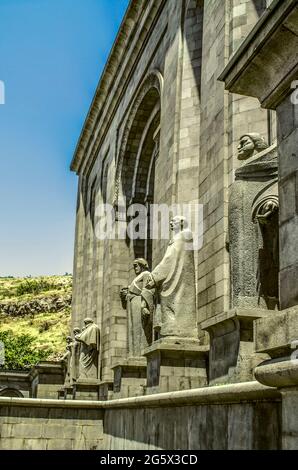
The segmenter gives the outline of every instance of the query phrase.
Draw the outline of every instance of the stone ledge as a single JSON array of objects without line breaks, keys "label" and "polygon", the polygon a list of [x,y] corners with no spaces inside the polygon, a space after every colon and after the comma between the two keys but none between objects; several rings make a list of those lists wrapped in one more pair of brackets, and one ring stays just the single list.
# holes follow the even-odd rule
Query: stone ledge
[{"label": "stone ledge", "polygon": [[275,109],[278,105],[291,90],[291,83],[297,76],[298,67],[295,60],[298,43],[296,27],[298,13],[296,0],[274,0],[236,52],[230,60],[218,80],[225,82],[225,88],[231,92],[258,98],[263,108]]},{"label": "stone ledge", "polygon": [[143,357],[131,357],[115,362],[111,368],[112,370],[118,368],[118,367],[133,368],[146,368],[147,366],[147,362],[145,358]]},{"label": "stone ledge", "polygon": [[268,310],[260,309],[256,309],[250,308],[252,309],[235,308],[217,315],[211,318],[204,321],[200,324],[202,330],[207,330],[223,322],[237,318],[241,321],[242,320],[251,320],[253,321],[257,319],[267,317],[273,313],[277,312]]},{"label": "stone ledge", "polygon": [[156,341],[150,346],[146,348],[143,354],[145,356],[149,355],[153,352],[158,351],[171,351],[176,352],[182,351],[198,353],[207,354],[209,350],[209,346],[201,345],[198,339],[175,337],[165,338],[160,339]]},{"label": "stone ledge", "polygon": [[105,401],[67,401],[43,399],[34,399],[12,398],[0,397],[0,406],[24,406],[58,408],[84,408],[103,409],[141,407],[171,406],[197,404],[207,404],[240,403],[248,400],[257,401],[269,400],[280,401],[281,395],[279,391],[275,388],[265,386],[255,381],[238,384],[233,384],[180,391],[157,394],[131,398]]},{"label": "stone ledge", "polygon": [[256,320],[255,325],[255,349],[257,353],[266,353],[273,357],[281,357],[289,355],[293,350],[291,347],[291,343],[296,340],[298,340],[298,305],[281,312],[277,312],[269,317]]},{"label": "stone ledge", "polygon": [[298,360],[297,360],[272,361],[264,363],[258,366],[255,370],[255,377],[261,384],[272,387],[284,388],[291,387],[298,387]]}]

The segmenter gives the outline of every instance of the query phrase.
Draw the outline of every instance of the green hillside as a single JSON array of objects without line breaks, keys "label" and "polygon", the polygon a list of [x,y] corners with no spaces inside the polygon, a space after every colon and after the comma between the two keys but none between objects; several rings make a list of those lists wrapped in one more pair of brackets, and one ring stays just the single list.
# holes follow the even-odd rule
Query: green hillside
[{"label": "green hillside", "polygon": [[[71,297],[72,293],[72,275],[52,276],[34,278],[0,278],[0,338],[11,351],[6,354],[13,354],[13,348],[22,350],[22,344],[28,343],[28,334],[30,338],[31,349],[41,358],[51,360],[60,359],[65,350],[65,338],[69,334],[70,326]],[[12,368],[18,368],[16,356],[12,362]],[[24,361],[20,359],[19,367],[23,368]]]}]

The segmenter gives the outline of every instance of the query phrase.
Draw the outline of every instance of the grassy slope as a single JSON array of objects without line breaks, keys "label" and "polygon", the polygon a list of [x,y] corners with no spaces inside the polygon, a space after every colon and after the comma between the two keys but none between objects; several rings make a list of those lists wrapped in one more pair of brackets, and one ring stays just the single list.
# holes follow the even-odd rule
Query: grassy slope
[{"label": "grassy slope", "polygon": [[[0,331],[10,330],[15,334],[31,334],[35,339],[34,343],[38,349],[50,349],[54,352],[50,359],[58,358],[65,350],[65,339],[69,331],[70,321],[70,307],[58,312],[49,312],[19,317],[14,317],[0,313]],[[52,277],[34,278],[27,279],[17,278],[0,278],[0,303],[8,303],[25,302],[39,298],[45,298],[49,296],[58,296],[62,298],[71,293],[72,287],[72,276],[50,276]],[[22,288],[26,283],[31,281],[39,283],[43,280],[50,286],[49,290],[43,290],[37,293],[22,293]]]}]

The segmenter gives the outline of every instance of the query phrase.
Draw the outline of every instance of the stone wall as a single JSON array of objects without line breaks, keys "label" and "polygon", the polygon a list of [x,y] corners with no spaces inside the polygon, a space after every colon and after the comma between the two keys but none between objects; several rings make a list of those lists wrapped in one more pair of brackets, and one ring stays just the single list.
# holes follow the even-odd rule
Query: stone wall
[{"label": "stone wall", "polygon": [[279,449],[281,445],[281,395],[274,389],[255,383],[246,383],[239,385],[234,385],[160,394],[152,396],[101,402],[89,402],[30,399],[0,398],[0,449],[105,449],[128,450],[145,449],[208,449]]},{"label": "stone wall", "polygon": [[[203,246],[196,252],[197,302],[197,315],[198,323],[230,309],[229,255],[226,249],[228,222],[228,193],[238,163],[235,158],[237,141],[242,134],[251,131],[261,132],[268,141],[275,137],[275,125],[273,116],[260,108],[256,99],[237,96],[229,97],[222,84],[217,79],[231,55],[251,30],[266,6],[264,0],[211,0],[184,0],[179,2],[152,0],[148,2],[131,2],[130,6],[95,96],[72,163],[72,168],[79,176],[76,239],[74,271],[73,324],[80,325],[84,317],[93,317],[101,328],[101,349],[102,380],[111,382],[113,377],[111,366],[127,355],[127,327],[126,311],[122,309],[119,299],[119,289],[129,284],[133,276],[132,266],[134,247],[125,240],[99,240],[95,207],[102,203],[113,203],[117,189],[125,196],[134,200],[131,188],[140,183],[149,170],[145,163],[135,179],[132,164],[137,160],[141,138],[155,106],[158,110],[159,150],[155,163],[154,186],[151,202],[165,204],[198,202],[204,206],[204,223]],[[153,268],[160,261],[165,252],[167,240],[153,241],[152,260]],[[141,102],[140,97],[153,76],[159,81]],[[115,222],[116,229],[124,225],[119,220]]]},{"label": "stone wall", "polygon": [[29,400],[1,399],[0,406],[0,450],[71,450],[75,449],[86,450],[91,450],[100,448],[103,437],[103,422],[102,418],[103,414],[102,410],[95,407],[91,407],[80,402],[76,402],[74,407],[70,401],[66,404],[57,400]]}]

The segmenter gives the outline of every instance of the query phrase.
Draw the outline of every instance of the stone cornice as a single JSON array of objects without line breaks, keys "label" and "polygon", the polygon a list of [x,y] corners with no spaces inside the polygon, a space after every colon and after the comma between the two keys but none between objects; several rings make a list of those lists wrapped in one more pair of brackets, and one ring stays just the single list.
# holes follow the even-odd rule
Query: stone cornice
[{"label": "stone cornice", "polygon": [[275,109],[285,96],[291,92],[291,82],[297,77],[298,69],[298,0],[274,0],[228,63],[218,80],[225,81],[226,89],[234,93],[258,98],[263,108]]},{"label": "stone cornice", "polygon": [[127,398],[102,401],[63,400],[49,399],[37,399],[0,397],[0,406],[13,406],[59,408],[75,408],[82,409],[89,408],[107,410],[105,409],[156,407],[203,405],[230,403],[238,403],[250,401],[256,401],[273,400],[280,401],[281,397],[279,392],[274,388],[262,385],[255,381],[242,383],[200,388],[142,396]]},{"label": "stone cornice", "polygon": [[[144,44],[144,41],[156,18],[157,14],[164,5],[167,0],[131,0],[111,51],[104,70],[102,74],[82,130],[71,164],[71,170],[80,173],[85,172],[82,167],[86,167],[88,162],[93,160],[99,143],[105,134],[116,106],[121,95],[122,87],[116,87],[115,84],[120,77],[123,84],[129,77],[133,66]],[[136,37],[139,32],[139,36],[136,42]],[[126,54],[129,50],[129,58]]]}]

